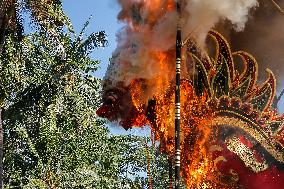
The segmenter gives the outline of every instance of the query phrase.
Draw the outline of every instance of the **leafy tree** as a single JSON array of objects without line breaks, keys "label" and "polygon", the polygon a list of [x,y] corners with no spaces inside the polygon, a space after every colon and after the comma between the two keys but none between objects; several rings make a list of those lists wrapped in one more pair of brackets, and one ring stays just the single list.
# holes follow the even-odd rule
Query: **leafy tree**
[{"label": "leafy tree", "polygon": [[0,3],[0,55],[2,52],[6,34],[13,34],[19,38],[21,38],[23,30],[23,20],[22,16],[24,12],[30,15],[31,22],[43,28],[47,29],[65,25],[72,26],[68,18],[64,13],[62,9],[61,1],[59,0],[1,0]]},{"label": "leafy tree", "polygon": [[[13,40],[13,36],[9,37],[6,42],[6,49],[1,58],[1,84],[7,94],[5,100],[4,122],[5,134],[5,159],[6,179],[7,187],[17,186],[22,187],[37,179],[45,180],[52,187],[56,182],[48,181],[53,174],[53,167],[62,161],[62,173],[65,165],[71,169],[84,166],[78,164],[80,157],[76,155],[76,149],[72,149],[76,147],[80,150],[79,145],[83,135],[87,139],[92,136],[94,144],[98,138],[102,143],[108,132],[102,128],[96,129],[97,121],[94,111],[98,102],[98,88],[99,80],[93,78],[89,75],[89,71],[96,68],[97,62],[92,60],[87,56],[90,51],[97,47],[106,43],[103,33],[94,33],[87,40],[82,40],[81,37],[69,36],[73,33],[65,33],[59,30],[52,33],[47,33],[43,34],[35,33],[24,37],[22,41],[18,43]],[[85,143],[87,150],[91,153],[91,149],[90,143]],[[86,136],[86,131],[95,129],[95,133],[90,132]],[[64,157],[68,157],[69,163],[64,161]],[[86,158],[90,157],[96,158],[90,154]],[[73,150],[75,150],[74,157],[72,154]],[[66,147],[66,142],[70,142]]]},{"label": "leafy tree", "polygon": [[[5,148],[5,188],[115,188],[149,188],[148,180],[146,176],[147,168],[147,162],[145,148],[146,137],[128,136],[115,136],[110,134],[103,121],[98,119],[94,114],[100,102],[99,97],[100,81],[89,74],[96,70],[98,62],[90,59],[88,55],[97,47],[106,45],[104,32],[94,33],[84,40],[84,30],[88,24],[87,22],[82,32],[77,37],[70,31],[64,32],[60,29],[55,29],[51,32],[34,33],[24,36],[21,42],[17,42],[11,34],[6,40],[4,53],[0,56],[1,64],[1,80],[0,84],[5,92],[3,122],[4,126]],[[156,155],[150,147],[150,152],[153,156],[151,163],[154,183],[153,187],[162,184],[167,169],[163,169],[164,165],[155,166]],[[158,178],[162,183],[155,182]]]},{"label": "leafy tree", "polygon": [[[0,7],[0,96],[3,113],[1,117],[3,121],[5,141],[5,179],[6,188],[149,188],[149,181],[146,176],[147,168],[147,162],[145,150],[145,143],[146,137],[126,136],[114,136],[110,134],[103,121],[96,118],[95,111],[99,103],[99,80],[91,76],[89,72],[96,71],[98,62],[93,60],[88,56],[95,48],[106,45],[105,34],[101,32],[91,34],[87,39],[83,39],[84,31],[88,24],[87,22],[79,36],[74,35],[71,23],[62,11],[61,1],[57,0],[0,0]],[[166,187],[168,183],[165,183],[167,170],[164,156],[157,156],[156,150],[150,148],[151,162],[151,170],[153,178],[153,187],[158,188],[162,186]],[[40,26],[35,34],[24,35],[21,15],[22,11],[30,14],[32,22]],[[4,41],[6,46],[3,51]]]},{"label": "leafy tree", "polygon": [[[22,16],[24,12],[30,15],[30,21],[43,29],[44,28],[47,30],[60,26],[66,25],[71,27],[71,25],[67,17],[63,12],[60,0],[0,0],[0,55],[3,52],[5,39],[7,35],[13,35],[15,40],[21,41],[23,33],[23,18]],[[0,183],[0,188],[3,188],[2,184],[3,168],[2,160],[3,154],[3,136],[2,121],[0,118]],[[5,98],[5,93],[1,92],[0,100]],[[2,109],[3,109],[1,100],[0,105],[0,117],[1,118]],[[1,90],[4,91],[3,87]]]}]

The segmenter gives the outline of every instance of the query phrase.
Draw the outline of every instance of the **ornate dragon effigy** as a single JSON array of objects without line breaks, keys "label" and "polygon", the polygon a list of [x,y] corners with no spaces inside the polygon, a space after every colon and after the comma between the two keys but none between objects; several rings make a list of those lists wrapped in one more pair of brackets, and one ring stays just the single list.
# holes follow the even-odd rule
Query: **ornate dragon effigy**
[{"label": "ornate dragon effigy", "polygon": [[[198,104],[185,111],[192,111],[194,115],[198,115],[200,119],[193,119],[187,125],[201,125],[195,121],[201,119],[208,120],[200,126],[197,126],[198,130],[197,135],[205,131],[203,127],[207,127],[210,133],[207,140],[203,143],[208,146],[211,157],[216,171],[212,177],[211,184],[206,185],[215,188],[220,188],[224,187],[231,188],[282,188],[284,183],[284,154],[283,127],[284,119],[283,115],[278,115],[277,110],[272,107],[275,96],[276,88],[276,81],[272,72],[268,70],[268,79],[260,85],[256,83],[257,81],[258,70],[257,63],[253,56],[243,51],[232,52],[229,45],[222,35],[214,31],[210,31],[209,35],[216,41],[216,57],[212,58],[207,55],[197,55],[196,51],[189,52],[191,59],[194,63],[195,71],[192,81],[188,81],[186,85],[190,85],[193,89],[193,98],[201,98]],[[236,60],[237,56],[241,58],[244,68],[241,74],[236,69]],[[212,172],[208,171],[207,179]],[[203,115],[199,113],[204,111]]]},{"label": "ornate dragon effigy", "polygon": [[[220,33],[210,30],[209,35],[216,43],[215,58],[204,52],[200,53],[198,49],[190,42],[184,56],[183,61],[191,63],[188,69],[193,70],[189,76],[184,78],[181,83],[181,173],[187,188],[217,188],[280,189],[284,187],[284,116],[278,114],[273,104],[276,93],[276,80],[272,72],[268,70],[268,79],[261,84],[257,84],[258,68],[257,63],[253,56],[243,51],[232,52],[228,43]],[[150,125],[156,140],[160,141],[162,151],[172,157],[174,153],[174,95],[175,89],[170,81],[167,86],[167,90],[155,93],[152,99],[147,104],[139,98],[147,89],[147,79],[138,79],[132,81],[129,86],[109,90],[105,90],[103,106],[98,111],[98,115],[112,119],[118,115],[122,119],[120,123],[126,128],[137,126]],[[122,114],[126,109],[121,107],[128,101],[127,114]],[[242,66],[238,65],[242,62]]]}]

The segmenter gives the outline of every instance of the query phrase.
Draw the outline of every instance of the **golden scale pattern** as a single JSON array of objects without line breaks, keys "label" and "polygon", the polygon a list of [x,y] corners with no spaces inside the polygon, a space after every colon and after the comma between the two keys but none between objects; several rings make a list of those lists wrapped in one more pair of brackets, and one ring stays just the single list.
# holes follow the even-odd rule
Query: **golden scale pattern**
[{"label": "golden scale pattern", "polygon": [[[242,51],[232,52],[228,43],[222,35],[215,31],[210,31],[208,35],[216,41],[216,55],[213,59],[207,54],[199,55],[196,49],[192,50],[192,43],[190,46],[188,53],[194,63],[195,73],[192,80],[196,96],[207,96],[207,108],[213,112],[213,117],[211,125],[219,130],[230,129],[235,132],[228,134],[225,138],[225,142],[227,149],[239,156],[246,166],[254,172],[258,172],[266,170],[271,164],[284,165],[283,131],[284,115],[278,115],[277,111],[272,107],[274,98],[276,94],[276,80],[274,74],[267,68],[268,78],[262,85],[257,84],[258,66],[254,57],[248,53]],[[251,142],[253,146],[259,146],[260,151],[258,152],[262,157],[263,162],[258,162],[254,155],[254,151],[242,143],[236,133],[241,133],[247,140]],[[240,75],[237,71],[234,60],[235,57],[241,57],[244,66],[244,70]],[[231,179],[233,179],[231,183],[237,183],[238,177],[234,170],[231,170],[232,175]],[[222,156],[215,158],[215,164],[221,161],[228,161]],[[212,146],[211,151],[221,151],[223,147],[217,146]],[[221,182],[223,176],[219,173],[220,177],[218,182],[228,185],[230,183]],[[266,157],[273,157],[273,160]]]}]

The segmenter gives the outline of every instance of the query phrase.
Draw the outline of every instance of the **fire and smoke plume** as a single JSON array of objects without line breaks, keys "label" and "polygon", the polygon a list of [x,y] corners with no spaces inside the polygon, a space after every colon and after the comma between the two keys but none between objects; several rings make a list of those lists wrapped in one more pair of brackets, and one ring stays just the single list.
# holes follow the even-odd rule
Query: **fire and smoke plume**
[{"label": "fire and smoke plume", "polygon": [[[117,46],[104,79],[103,93],[103,105],[98,111],[99,115],[113,121],[121,120],[120,124],[126,129],[135,126],[151,125],[153,131],[157,140],[161,141],[161,149],[171,157],[174,151],[174,95],[175,65],[175,46],[177,17],[174,0],[118,0],[121,10],[118,16],[119,21],[126,24],[117,34]],[[276,39],[275,34],[282,30],[284,25],[279,26],[280,19],[275,9],[267,8],[267,1],[255,0],[183,0],[181,24],[182,28],[183,40],[189,39],[203,51],[207,49],[211,50],[206,38],[209,31],[214,28],[226,36],[233,44],[233,50],[244,50],[254,53],[255,57],[260,59],[260,68],[266,67],[261,61],[267,59],[267,48],[264,44],[269,44]],[[182,175],[185,179],[188,188],[196,188],[199,184],[204,184],[203,180],[212,174],[212,163],[211,155],[208,151],[207,141],[213,142],[211,123],[213,114],[208,107],[207,96],[196,96],[190,81],[194,73],[192,72],[193,62],[188,54],[188,45],[183,48],[181,76],[183,80],[181,87],[181,139],[182,143],[181,147],[182,153],[181,161],[183,162]],[[279,63],[280,59],[284,57],[280,52],[283,48],[277,40],[279,49],[273,51],[273,61]],[[261,28],[269,19],[273,19],[273,27]],[[268,35],[258,40],[258,35],[263,33]],[[208,188],[214,188],[214,184],[206,183]],[[272,62],[262,61],[270,66]],[[211,108],[218,106],[212,102]],[[225,104],[229,99],[223,99]],[[277,31],[271,32],[269,28]],[[265,16],[261,13],[265,10]],[[267,13],[271,10],[275,13]]]},{"label": "fire and smoke plume", "polygon": [[[142,78],[153,80],[160,78],[163,80],[171,80],[173,77],[174,59],[173,52],[175,44],[176,26],[177,22],[174,0],[118,0],[122,8],[117,18],[126,24],[117,35],[118,46],[114,53],[112,62],[104,79],[114,82],[123,81],[128,85],[133,79]],[[183,2],[183,16],[182,20],[183,32],[183,39],[191,36],[198,42],[199,46],[204,46],[206,37],[209,30],[221,21],[229,21],[236,31],[242,31],[248,19],[249,13],[252,8],[256,8],[258,4],[257,0],[202,0],[191,0]],[[163,65],[159,64],[162,60]]]},{"label": "fire and smoke plume", "polygon": [[[134,79],[144,79],[144,94],[138,98],[145,103],[152,98],[155,93],[166,90],[169,84],[175,77],[175,51],[176,19],[175,0],[118,0],[121,10],[118,16],[119,21],[126,24],[117,34],[117,47],[114,53],[106,74],[104,78],[105,83],[104,88],[105,92],[112,88],[129,86]],[[188,0],[183,2],[183,12],[181,24],[183,28],[182,32],[184,41],[189,37],[197,43],[199,47],[204,48],[208,47],[205,40],[209,30],[214,28],[221,32],[233,45],[233,50],[244,50],[254,55],[259,62],[260,70],[260,79],[265,80],[266,76],[265,69],[269,66],[276,75],[279,82],[284,79],[280,74],[284,69],[283,63],[284,59],[284,38],[282,34],[284,31],[284,25],[282,24],[283,15],[278,12],[271,4],[269,0]],[[182,77],[185,78],[192,74],[190,62],[185,56],[183,58]],[[284,7],[284,1],[279,5]],[[267,48],[268,45],[277,48]]]}]

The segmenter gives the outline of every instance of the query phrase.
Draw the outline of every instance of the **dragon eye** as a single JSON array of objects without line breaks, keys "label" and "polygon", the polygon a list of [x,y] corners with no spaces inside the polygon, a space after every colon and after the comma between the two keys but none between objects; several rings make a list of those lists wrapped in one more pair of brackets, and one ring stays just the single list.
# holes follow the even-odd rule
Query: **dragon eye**
[{"label": "dragon eye", "polygon": [[104,99],[105,104],[111,105],[117,102],[117,95],[113,94],[109,94],[105,99],[105,101]]},{"label": "dragon eye", "polygon": [[114,103],[114,100],[112,98],[108,98],[104,101],[106,102],[104,103],[109,105]]}]

